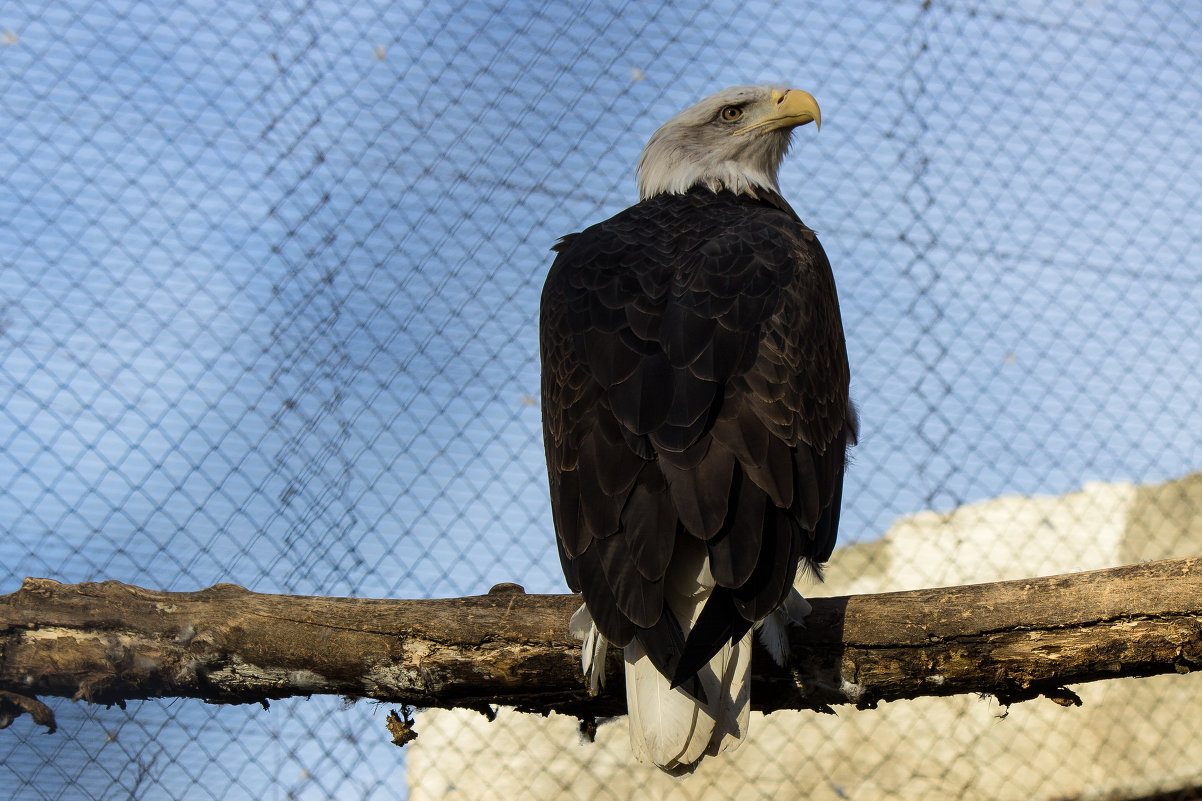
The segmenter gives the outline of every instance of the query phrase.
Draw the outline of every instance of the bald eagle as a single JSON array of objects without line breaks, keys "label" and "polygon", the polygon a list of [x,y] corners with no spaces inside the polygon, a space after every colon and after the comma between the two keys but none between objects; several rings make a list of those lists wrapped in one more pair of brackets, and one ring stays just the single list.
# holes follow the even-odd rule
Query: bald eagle
[{"label": "bald eagle", "polygon": [[583,642],[582,665],[593,693],[603,678],[606,645],[623,648],[632,751],[674,775],[691,772],[703,756],[734,748],[746,737],[749,714],[751,635],[755,628],[778,662],[786,656],[785,626],[809,613],[809,606],[793,588],[800,568],[817,575],[835,543],[846,451],[857,435],[845,345],[832,269],[818,241],[780,194],[777,175],[795,127],[820,120],[819,108],[810,94],[773,85],[729,88],[682,112],[653,133],[637,169],[640,202],[605,221],[561,239],[542,294],[540,324],[544,436],[557,547],[567,582],[585,601],[569,625]]}]

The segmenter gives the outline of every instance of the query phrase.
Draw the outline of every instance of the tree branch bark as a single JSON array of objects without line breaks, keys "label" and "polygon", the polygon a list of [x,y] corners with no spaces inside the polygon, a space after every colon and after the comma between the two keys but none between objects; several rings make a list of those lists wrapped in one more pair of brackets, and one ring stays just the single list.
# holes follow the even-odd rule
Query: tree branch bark
[{"label": "tree branch bark", "polygon": [[[489,595],[441,600],[378,600],[257,594],[227,583],[196,592],[158,592],[111,581],[66,585],[47,579],[26,579],[19,591],[0,597],[0,728],[25,711],[52,728],[36,696],[61,696],[106,705],[153,697],[191,697],[219,703],[247,703],[298,695],[331,694],[417,706],[464,707],[487,711],[496,704],[545,713],[553,710],[588,718],[624,712],[620,651],[610,649],[607,689],[590,698],[580,675],[579,643],[567,633],[567,619],[580,602],[577,595],[525,595],[517,585],[498,585]],[[761,649],[754,661],[753,706],[764,711],[791,708],[828,709],[830,705],[875,706],[879,701],[974,692],[997,695],[1004,704],[1046,694],[1061,704],[1080,703],[1066,685],[1108,678],[1187,672],[1202,667],[1202,560],[1201,556],[1046,578],[905,592],[815,599],[807,627],[793,630],[791,664],[781,669]]]}]

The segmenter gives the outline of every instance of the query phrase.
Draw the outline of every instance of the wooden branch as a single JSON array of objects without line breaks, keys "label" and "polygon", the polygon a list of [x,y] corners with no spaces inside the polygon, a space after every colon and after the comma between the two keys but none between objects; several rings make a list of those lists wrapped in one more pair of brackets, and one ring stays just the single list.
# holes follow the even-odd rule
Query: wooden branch
[{"label": "wooden branch", "polygon": [[[496,703],[539,712],[555,710],[587,718],[623,713],[621,655],[611,648],[608,689],[591,698],[582,685],[578,642],[567,633],[567,620],[580,601],[577,595],[525,595],[517,585],[498,585],[489,595],[445,600],[377,600],[257,594],[227,583],[197,592],[159,592],[114,582],[66,585],[47,579],[27,579],[19,591],[0,598],[0,728],[23,711],[52,726],[36,696],[51,695],[108,704],[153,697],[189,697],[224,703],[260,702],[293,695],[334,694],[416,706],[465,707],[488,712]],[[1046,694],[1063,704],[1080,703],[1065,685],[1101,679],[1188,671],[1202,667],[1202,558],[1187,558],[1056,577],[886,594],[815,599],[807,628],[793,631],[791,665],[779,669],[761,648],[756,655],[752,700],[757,709],[812,708],[971,692],[995,694],[1005,703]]]}]

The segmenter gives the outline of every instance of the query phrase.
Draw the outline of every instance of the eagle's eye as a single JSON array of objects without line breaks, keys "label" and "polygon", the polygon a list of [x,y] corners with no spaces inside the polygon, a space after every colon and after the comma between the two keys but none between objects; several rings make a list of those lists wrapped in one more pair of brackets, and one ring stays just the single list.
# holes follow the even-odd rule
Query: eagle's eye
[{"label": "eagle's eye", "polygon": [[743,114],[743,109],[737,106],[725,106],[720,113],[721,119],[728,122],[732,122],[738,120]]}]

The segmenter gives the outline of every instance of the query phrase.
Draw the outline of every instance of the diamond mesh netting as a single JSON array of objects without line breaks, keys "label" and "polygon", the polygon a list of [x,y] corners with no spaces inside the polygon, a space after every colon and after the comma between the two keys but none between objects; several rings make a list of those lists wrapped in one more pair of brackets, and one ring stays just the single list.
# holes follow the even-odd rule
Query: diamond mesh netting
[{"label": "diamond mesh netting", "polygon": [[[863,434],[845,485],[841,542],[829,574],[830,592],[873,591],[1061,572],[1202,552],[1202,400],[1202,47],[1202,7],[1195,4],[882,2],[856,4],[452,2],[17,2],[0,9],[0,180],[0,593],[31,575],[189,590],[228,580],[258,591],[382,597],[463,596],[512,580],[534,593],[564,591],[551,533],[538,407],[537,302],[553,242],[633,203],[636,158],[651,131],[672,114],[725,85],[782,80],[813,92],[823,108],[823,132],[802,129],[781,174],[784,194],[822,240],[838,279]],[[25,717],[0,734],[0,783],[15,799],[100,798],[617,798],[640,790],[674,798],[1194,798],[1202,784],[1202,686],[1189,676],[1083,687],[1081,711],[1020,704],[1006,717],[980,698],[932,699],[832,717],[772,715],[735,757],[681,784],[630,771],[619,723],[603,727],[597,746],[579,745],[571,721],[426,714],[408,754],[388,743],[382,707],[314,697],[250,708],[155,700],[111,710],[51,699],[61,730],[46,737]]]}]

